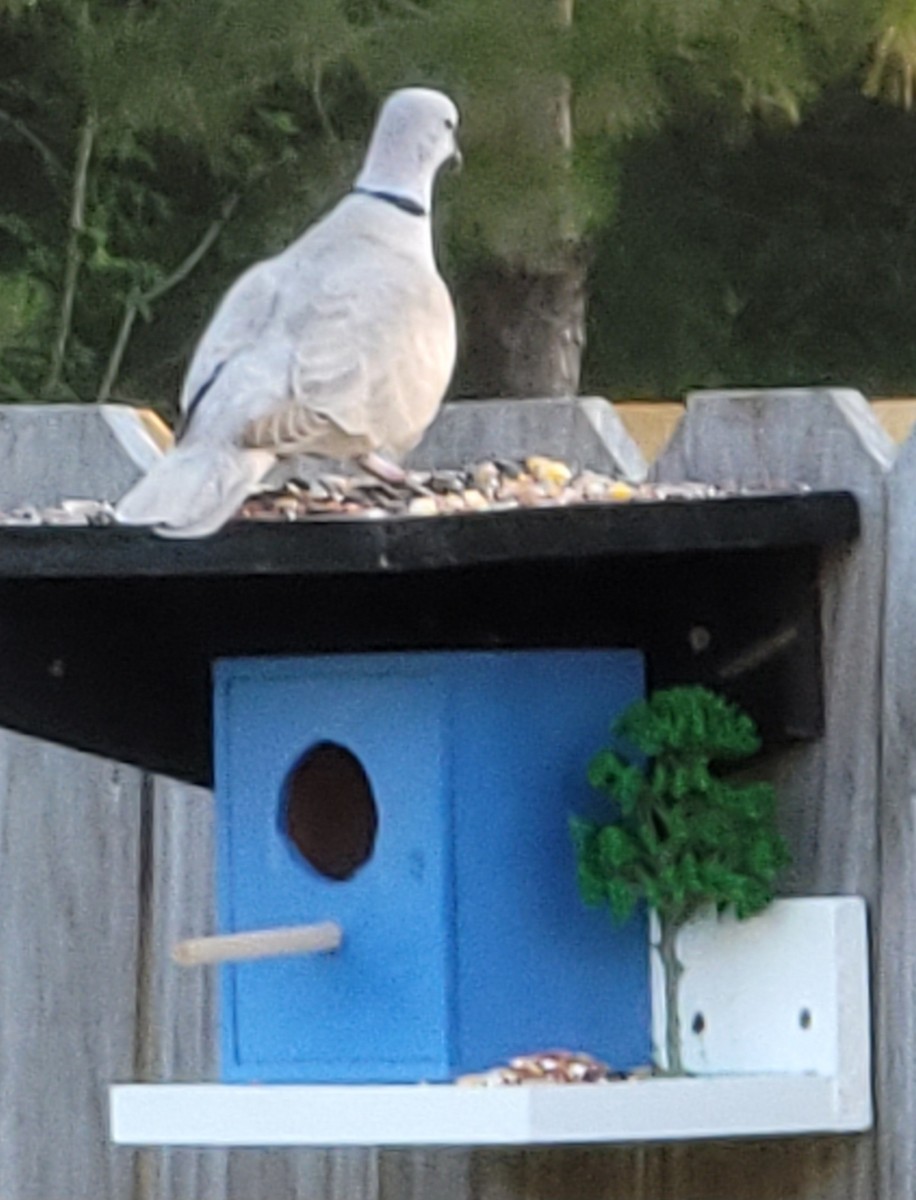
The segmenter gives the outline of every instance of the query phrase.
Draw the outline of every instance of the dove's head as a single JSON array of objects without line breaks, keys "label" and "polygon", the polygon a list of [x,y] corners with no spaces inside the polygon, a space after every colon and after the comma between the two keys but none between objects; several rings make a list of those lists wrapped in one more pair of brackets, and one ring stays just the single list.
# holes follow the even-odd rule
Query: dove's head
[{"label": "dove's head", "polygon": [[429,213],[436,174],[445,163],[461,159],[456,136],[460,115],[453,101],[443,93],[424,88],[407,88],[391,93],[381,108],[362,169],[356,183],[361,190],[392,194],[414,203]]}]

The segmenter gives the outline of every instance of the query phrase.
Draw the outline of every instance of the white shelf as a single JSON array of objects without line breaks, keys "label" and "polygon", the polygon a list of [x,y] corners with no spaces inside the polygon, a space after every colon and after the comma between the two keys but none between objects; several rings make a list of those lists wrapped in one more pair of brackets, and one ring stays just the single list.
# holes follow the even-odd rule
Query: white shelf
[{"label": "white shelf", "polygon": [[[677,949],[684,968],[680,991],[682,1053],[691,1077],[653,1078],[594,1085],[538,1085],[477,1088],[448,1085],[315,1085],[179,1084],[117,1085],[111,1090],[111,1135],[116,1143],[155,1146],[472,1146],[639,1142],[859,1132],[872,1123],[866,916],[864,902],[854,897],[777,900],[763,915],[744,922],[706,916],[682,931]],[[653,972],[653,1015],[656,1044],[663,1040],[663,985],[655,962]]]},{"label": "white shelf", "polygon": [[871,1108],[868,1093],[846,1094],[833,1080],[817,1076],[757,1075],[634,1080],[603,1085],[532,1085],[516,1087],[473,1088],[448,1085],[343,1086],[178,1084],[114,1086],[111,1098],[112,1139],[115,1143],[172,1146],[458,1146],[601,1143],[855,1132],[871,1127]]}]

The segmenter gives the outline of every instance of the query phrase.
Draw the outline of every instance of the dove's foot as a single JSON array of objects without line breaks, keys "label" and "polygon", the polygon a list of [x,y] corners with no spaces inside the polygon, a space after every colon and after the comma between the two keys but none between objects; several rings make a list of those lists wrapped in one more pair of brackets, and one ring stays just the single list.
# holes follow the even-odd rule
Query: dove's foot
[{"label": "dove's foot", "polygon": [[402,468],[379,455],[374,452],[370,452],[357,460],[362,468],[366,471],[387,483],[395,485],[404,484],[407,478],[407,474]]}]

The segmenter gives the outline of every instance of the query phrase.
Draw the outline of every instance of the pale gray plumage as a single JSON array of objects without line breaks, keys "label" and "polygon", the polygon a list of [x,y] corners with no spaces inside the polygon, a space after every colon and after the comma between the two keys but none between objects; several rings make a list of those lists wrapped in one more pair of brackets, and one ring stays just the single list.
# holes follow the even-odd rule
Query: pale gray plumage
[{"label": "pale gray plumage", "polygon": [[443,163],[456,156],[457,109],[447,96],[427,89],[405,89],[390,96],[382,108],[355,190],[284,252],[249,269],[227,293],[195,352],[181,396],[184,429],[175,447],[117,504],[117,516],[123,523],[153,525],[165,535],[191,537],[212,533],[230,518],[279,457],[308,453],[346,460],[372,454],[399,460],[417,443],[439,409],[454,366],[456,343],[453,304],[434,260],[430,214],[435,177]]}]

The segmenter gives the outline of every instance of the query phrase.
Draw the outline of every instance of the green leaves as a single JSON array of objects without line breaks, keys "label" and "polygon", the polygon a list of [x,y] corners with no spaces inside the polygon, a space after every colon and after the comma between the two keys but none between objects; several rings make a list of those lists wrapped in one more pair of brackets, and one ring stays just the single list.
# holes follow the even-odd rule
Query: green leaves
[{"label": "green leaves", "polygon": [[[350,123],[363,144],[373,99],[352,73],[358,31],[341,0],[276,0],[266,7],[255,0],[156,0],[152,3],[113,3],[108,0],[36,0],[32,3],[0,5],[0,144],[6,168],[0,181],[0,278],[25,274],[58,294],[16,327],[16,343],[4,346],[0,380],[4,396],[34,400],[52,376],[55,394],[88,399],[111,388],[131,331],[142,350],[128,349],[123,365],[129,394],[151,400],[164,392],[174,402],[187,353],[216,297],[243,268],[291,239],[327,200],[353,162],[342,133]],[[244,209],[245,234],[231,246],[221,244],[198,275],[199,296],[176,284],[156,323],[144,327],[130,319],[123,344],[124,318],[136,301],[141,316],[151,316],[150,296],[181,267],[181,284],[189,254],[219,222],[227,196],[256,192],[257,202]],[[54,313],[72,312],[72,337],[54,328]],[[80,134],[92,114],[92,139],[82,164]],[[80,193],[78,229],[70,231],[75,194]],[[63,292],[72,292],[74,304],[63,304]],[[340,72],[349,72],[342,93]]]},{"label": "green leaves", "polygon": [[733,784],[711,769],[716,761],[734,761],[752,754],[760,741],[751,719],[723,698],[701,687],[680,687],[658,692],[630,706],[614,724],[615,735],[626,738],[640,755],[634,762],[613,749],[602,749],[588,766],[589,781],[618,807],[619,817],[606,825],[574,818],[571,824],[580,892],[587,905],[608,905],[616,919],[625,921],[641,898],[665,920],[679,924],[703,906],[733,907],[739,917],[748,917],[769,903],[778,872],[788,864],[788,851],[775,826],[775,795],[767,783]]},{"label": "green leaves", "polygon": [[627,869],[635,865],[640,853],[625,831],[616,826],[601,826],[576,818],[571,818],[570,828],[577,855],[577,875],[579,890],[586,904],[597,907],[607,902],[616,920],[623,922],[633,913],[638,897],[638,889],[627,877]]},{"label": "green leaves", "polygon": [[624,713],[615,725],[615,732],[645,754],[657,755],[663,748],[669,756],[681,752],[706,763],[747,757],[759,748],[760,740],[751,718],[721,696],[703,687],[678,687],[656,692],[646,700],[633,705]]},{"label": "green leaves", "polygon": [[611,825],[597,828],[595,832],[597,840],[599,863],[603,872],[608,875],[623,874],[640,860],[640,847],[619,825]]},{"label": "green leaves", "polygon": [[[776,124],[796,121],[812,95],[857,67],[875,40],[882,87],[912,60],[909,0],[577,0],[566,23],[555,0],[194,0],[0,0],[0,216],[28,224],[28,239],[0,232],[0,270],[48,282],[66,255],[66,229],[78,130],[88,111],[97,115],[87,203],[88,235],[64,377],[82,394],[93,395],[127,294],[169,277],[217,217],[226,196],[240,191],[246,198],[189,292],[176,287],[150,327],[136,332],[125,363],[129,391],[149,399],[174,396],[191,341],[222,291],[249,262],[279,248],[316,216],[351,178],[377,101],[387,90],[410,82],[444,86],[461,102],[467,166],[459,186],[443,188],[449,277],[471,281],[496,263],[524,276],[558,272],[581,260],[620,207],[621,177],[632,142],[692,113],[707,127],[712,113],[743,127],[762,117]],[[745,306],[747,236],[740,230],[740,271],[715,275],[713,300],[696,301],[706,241],[720,247],[728,220],[716,212],[712,230],[669,235],[681,212],[644,219],[661,194],[682,206],[686,173],[675,170],[673,180],[634,200],[638,231],[664,229],[663,263],[647,264],[642,241],[634,248],[635,276],[606,260],[591,292],[612,311],[592,341],[597,385],[630,392],[667,386],[658,374],[670,357],[677,384],[696,381],[703,354],[722,372]],[[807,316],[796,312],[798,288],[789,287],[788,331],[773,332],[773,303],[759,304],[775,342],[802,337]],[[615,782],[621,805],[637,805],[640,787],[621,773]],[[691,302],[666,320],[671,295],[688,278]],[[890,328],[900,309],[893,295],[872,331]],[[121,182],[150,193],[141,213]],[[628,363],[626,333],[631,326],[640,358]],[[870,337],[861,339],[872,361],[886,361]],[[757,188],[750,218],[760,225],[759,198],[769,187]],[[45,336],[41,316],[22,338]],[[830,294],[860,296],[855,287],[830,286]],[[777,261],[768,243],[760,261]],[[28,370],[16,376],[28,394]]]},{"label": "green leaves", "polygon": [[607,750],[597,754],[588,767],[588,779],[591,786],[613,795],[625,813],[634,812],[645,789],[646,784],[643,772],[639,766],[625,762],[614,751]]}]

